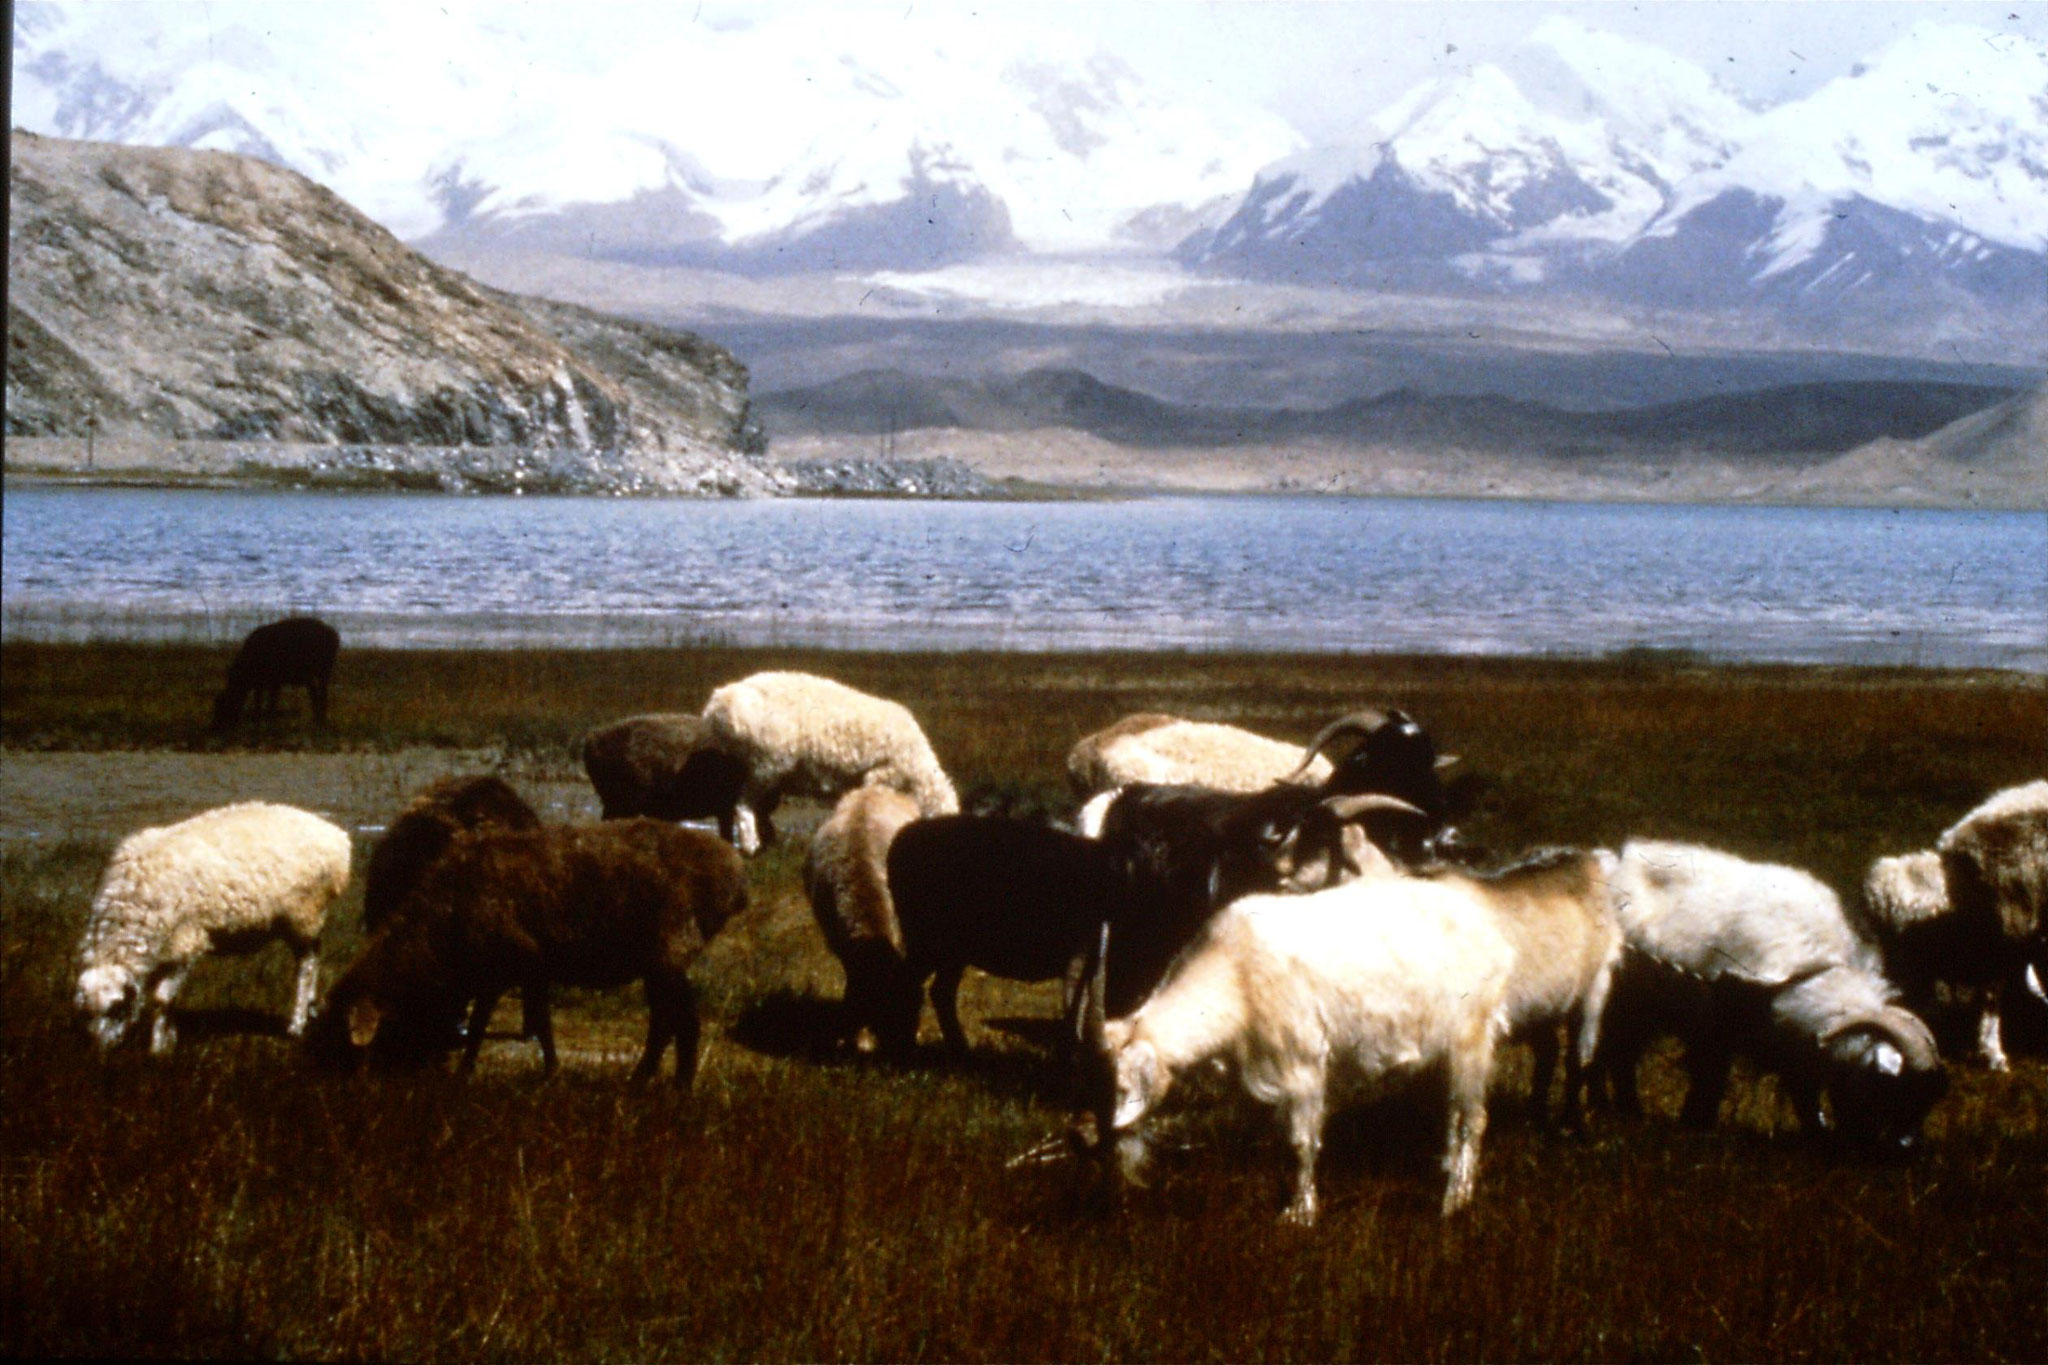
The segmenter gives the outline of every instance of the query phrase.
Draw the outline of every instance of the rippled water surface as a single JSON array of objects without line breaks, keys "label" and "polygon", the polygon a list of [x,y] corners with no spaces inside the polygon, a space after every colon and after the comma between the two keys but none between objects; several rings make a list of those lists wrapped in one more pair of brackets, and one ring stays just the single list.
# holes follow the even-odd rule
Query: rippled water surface
[{"label": "rippled water surface", "polygon": [[10,638],[229,636],[264,614],[316,610],[358,642],[396,644],[778,643],[891,648],[1202,648],[1594,655],[1641,647],[1690,650],[1725,659],[2014,667],[2048,673],[2048,518],[2038,514],[1343,499],[1161,498],[1126,502],[1035,504],[850,501],[620,501],[19,487],[5,493],[4,624]]}]

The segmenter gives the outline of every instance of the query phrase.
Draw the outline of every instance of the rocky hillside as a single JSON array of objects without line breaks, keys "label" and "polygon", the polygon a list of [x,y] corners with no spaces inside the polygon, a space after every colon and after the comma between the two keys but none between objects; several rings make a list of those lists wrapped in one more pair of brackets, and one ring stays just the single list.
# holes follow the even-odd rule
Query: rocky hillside
[{"label": "rocky hillside", "polygon": [[[304,447],[460,452],[472,473],[498,455],[555,491],[776,492],[781,482],[758,459],[764,443],[748,412],[747,370],[725,350],[691,335],[492,291],[428,261],[318,184],[262,161],[222,153],[67,141],[12,134],[6,430],[9,437],[101,437],[113,442],[232,442],[246,465],[250,449]],[[400,455],[397,482],[432,481],[434,455]]]}]

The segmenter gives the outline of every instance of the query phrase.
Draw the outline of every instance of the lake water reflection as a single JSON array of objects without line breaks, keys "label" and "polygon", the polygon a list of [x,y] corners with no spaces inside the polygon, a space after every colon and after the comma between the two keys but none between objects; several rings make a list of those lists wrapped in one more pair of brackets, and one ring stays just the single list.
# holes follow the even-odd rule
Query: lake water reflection
[{"label": "lake water reflection", "polygon": [[232,636],[256,618],[293,609],[319,611],[357,642],[400,645],[772,643],[874,648],[1156,648],[1597,655],[1633,648],[1683,649],[1723,659],[2011,667],[2048,673],[2048,519],[2043,514],[1258,497],[1172,498],[1072,503],[946,503],[842,500],[650,501],[18,487],[6,492],[1,593],[9,638]]}]

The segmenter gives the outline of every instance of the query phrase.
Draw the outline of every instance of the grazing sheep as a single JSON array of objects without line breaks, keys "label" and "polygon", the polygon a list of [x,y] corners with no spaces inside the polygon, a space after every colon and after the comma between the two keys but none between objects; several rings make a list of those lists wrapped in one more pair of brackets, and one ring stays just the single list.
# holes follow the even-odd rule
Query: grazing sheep
[{"label": "grazing sheep", "polygon": [[461,834],[484,829],[520,830],[538,828],[542,821],[507,782],[493,775],[468,775],[442,778],[419,791],[391,822],[372,851],[366,869],[362,920],[365,931],[374,932],[385,925],[434,861],[444,855],[452,841]]},{"label": "grazing sheep", "polygon": [[812,912],[846,976],[844,1003],[847,1033],[860,1051],[870,1051],[887,1028],[889,1013],[908,988],[903,941],[888,884],[887,855],[896,834],[919,817],[918,805],[908,796],[889,787],[865,786],[846,793],[813,837],[804,867],[804,882]]},{"label": "grazing sheep", "polygon": [[1315,758],[1305,768],[1303,748],[1225,724],[1189,720],[1159,713],[1132,714],[1079,740],[1068,753],[1067,768],[1076,796],[1084,798],[1133,783],[1197,785],[1225,791],[1248,792],[1261,790],[1295,774],[1319,786],[1331,772],[1327,759]]},{"label": "grazing sheep", "polygon": [[735,841],[736,814],[748,772],[743,763],[709,743],[704,721],[698,716],[679,713],[657,713],[630,717],[590,730],[579,743],[580,758],[602,805],[602,818],[608,820],[641,816],[672,821],[713,818],[727,842]]},{"label": "grazing sheep", "polygon": [[917,821],[902,828],[887,851],[888,889],[902,937],[906,985],[886,1017],[883,1040],[891,1049],[906,1049],[914,1038],[926,981],[947,1046],[958,1055],[967,1049],[957,1012],[957,988],[968,966],[1015,981],[1064,980],[1063,1038],[1076,1040],[1082,1025],[1082,984],[1104,921],[1118,919],[1124,886],[1112,853],[1099,841],[1033,823],[1000,817],[955,815]]},{"label": "grazing sheep", "polygon": [[[384,928],[434,861],[445,855],[451,843],[461,835],[484,829],[524,830],[540,827],[540,818],[506,781],[493,775],[450,776],[430,784],[414,796],[389,825],[371,853],[366,870],[362,922],[366,933]],[[541,1025],[535,1015],[547,1009],[546,999],[532,1000],[522,997],[525,1037],[538,1037]]]},{"label": "grazing sheep", "polygon": [[275,716],[284,686],[306,686],[315,725],[325,726],[329,686],[339,647],[339,634],[322,620],[310,617],[291,617],[257,627],[246,636],[229,668],[226,686],[215,700],[213,722],[215,730],[228,730],[241,722],[246,701],[253,695],[258,716]]},{"label": "grazing sheep", "polygon": [[[505,990],[520,986],[530,1003],[544,1000],[552,984],[606,989],[640,978],[650,1010],[648,1038],[632,1080],[637,1084],[653,1076],[670,1041],[676,1044],[678,1085],[687,1088],[694,1076],[699,1025],[687,970],[709,940],[747,904],[746,876],[739,854],[709,834],[638,818],[595,825],[484,831],[462,837],[428,870],[390,922],[335,984],[308,1034],[309,1049],[318,1060],[351,1065],[362,1048],[373,1045],[390,1060],[418,1062],[442,1049],[468,1005],[471,1016],[460,1071],[472,1071],[490,1013]],[[557,1065],[551,1023],[543,1007],[536,1011],[545,1074]]]},{"label": "grazing sheep", "polygon": [[1846,1140],[1882,1147],[1908,1148],[1946,1083],[1931,1035],[1919,1018],[1899,1005],[1880,969],[1877,949],[1854,932],[1834,892],[1804,872],[1686,844],[1630,840],[1610,883],[1628,949],[1610,1001],[1598,1065],[1613,1079],[1622,1108],[1640,1113],[1633,1080],[1637,1062],[1653,1036],[1668,1030],[1685,1040],[1690,1084],[1681,1119],[1692,1126],[1711,1127],[1718,1116],[1732,1058],[1741,1051],[1782,1077],[1801,1123],[1813,1133],[1831,1129]]},{"label": "grazing sheep", "polygon": [[151,1052],[164,1054],[176,1041],[169,1008],[197,960],[210,953],[251,953],[274,939],[284,941],[298,960],[294,998],[288,1029],[296,1037],[304,1028],[317,991],[319,941],[327,908],[348,884],[351,850],[347,834],[326,820],[292,807],[254,802],[216,808],[170,826],[141,829],[120,841],[102,876],[80,946],[76,1002],[103,1050],[117,1045],[153,1001],[156,1012],[151,1038]]},{"label": "grazing sheep", "polygon": [[1297,1161],[1286,1220],[1308,1225],[1317,1215],[1314,1177],[1334,1065],[1369,1079],[1411,1069],[1442,1066],[1447,1094],[1444,1214],[1463,1207],[1473,1192],[1495,1046],[1507,1027],[1507,1000],[1515,953],[1486,910],[1459,886],[1405,878],[1366,878],[1305,895],[1247,895],[1211,920],[1155,993],[1133,1015],[1106,1023],[1103,1038],[1108,1095],[1097,1103],[1096,1132],[1111,1135],[1127,1170],[1143,1163],[1143,1136],[1130,1130],[1161,1102],[1176,1075],[1212,1057],[1229,1057],[1248,1093],[1281,1111]]},{"label": "grazing sheep", "polygon": [[1866,876],[1862,906],[1867,929],[1882,949],[1886,966],[1911,1006],[1923,1009],[1932,1004],[1939,981],[1974,989],[1979,1001],[1978,1051],[1990,1070],[2007,1070],[2000,1017],[2017,1007],[2028,993],[2041,996],[2039,966],[2048,963],[2048,785],[2037,781],[1995,793],[1941,835],[1934,850],[1875,860]]},{"label": "grazing sheep", "polygon": [[743,762],[748,773],[737,818],[739,847],[749,852],[773,838],[772,811],[783,796],[796,793],[831,799],[854,787],[869,784],[890,786],[913,796],[925,816],[949,815],[959,810],[956,793],[917,723],[906,708],[821,677],[793,672],[764,672],[715,689],[702,714],[711,744]]}]

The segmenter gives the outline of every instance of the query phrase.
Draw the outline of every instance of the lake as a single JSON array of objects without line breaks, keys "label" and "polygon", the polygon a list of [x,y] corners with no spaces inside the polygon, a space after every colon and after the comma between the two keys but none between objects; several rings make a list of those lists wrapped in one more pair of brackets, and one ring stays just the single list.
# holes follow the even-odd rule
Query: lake
[{"label": "lake", "polygon": [[1723,660],[2001,667],[2048,673],[2048,516],[2033,513],[1259,497],[1164,497],[1112,502],[994,503],[822,500],[717,501],[503,498],[19,486],[5,492],[0,619],[8,639],[234,639],[252,622],[289,611],[317,611],[355,642],[398,646],[776,644],[895,649],[1204,649],[1598,656],[1634,649],[1687,651]]}]

